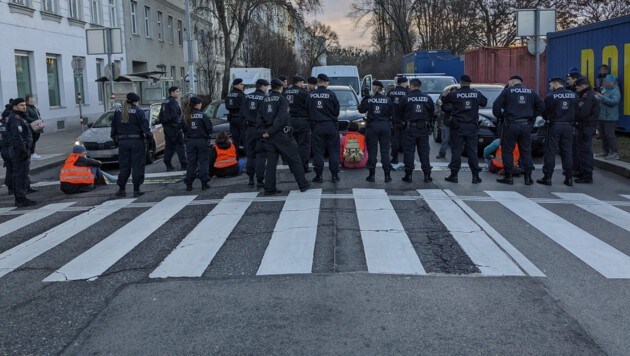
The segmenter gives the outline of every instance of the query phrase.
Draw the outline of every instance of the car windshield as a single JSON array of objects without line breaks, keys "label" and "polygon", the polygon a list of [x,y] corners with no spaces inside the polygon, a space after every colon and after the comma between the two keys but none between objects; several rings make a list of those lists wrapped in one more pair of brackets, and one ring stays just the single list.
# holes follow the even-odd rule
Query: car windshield
[{"label": "car windshield", "polygon": [[502,92],[503,88],[485,87],[478,88],[480,87],[478,87],[474,89],[476,89],[480,91],[483,95],[487,97],[488,101],[486,108],[492,108],[492,106],[494,102],[500,94]]},{"label": "car windshield", "polygon": [[95,128],[104,128],[111,127],[114,114],[113,110],[112,112],[107,112],[102,115],[97,120],[93,125],[92,127]]},{"label": "car windshield", "polygon": [[[227,117],[228,113],[229,113],[225,106],[225,102],[213,102],[206,108],[205,113],[211,118],[222,118]],[[213,124],[215,124],[214,122],[213,120]]]},{"label": "car windshield", "polygon": [[422,82],[422,91],[429,94],[440,94],[446,86],[456,83],[454,79],[449,77],[439,78],[423,78],[419,78]]},{"label": "car windshield", "polygon": [[359,83],[358,78],[354,77],[329,77],[330,80],[329,85],[349,86],[353,88],[355,92],[359,93]]},{"label": "car windshield", "polygon": [[331,89],[336,95],[341,107],[346,109],[349,108],[357,110],[358,106],[358,101],[356,95],[351,90],[347,89]]}]

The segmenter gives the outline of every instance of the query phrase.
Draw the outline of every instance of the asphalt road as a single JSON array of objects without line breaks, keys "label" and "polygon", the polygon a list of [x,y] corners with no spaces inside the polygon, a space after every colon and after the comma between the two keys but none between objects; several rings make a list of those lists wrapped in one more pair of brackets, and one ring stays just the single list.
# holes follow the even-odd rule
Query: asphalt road
[{"label": "asphalt road", "polygon": [[[484,171],[482,185],[469,184],[470,172],[461,172],[459,185],[445,182],[445,163],[435,162],[434,183],[424,184],[418,171],[412,184],[401,182],[402,172],[393,173],[394,182],[385,184],[379,170],[376,183],[364,182],[365,171],[342,171],[340,183],[333,185],[327,172],[323,183],[305,195],[287,192],[298,189],[287,169],[279,169],[280,197],[266,198],[246,186],[246,177],[212,180],[212,190],[187,192],[176,177],[151,177],[143,187],[147,194],[122,207],[111,208],[115,186],[107,186],[79,196],[63,196],[56,185],[42,185],[32,197],[42,203],[26,213],[8,209],[14,201],[4,194],[0,200],[0,354],[514,354],[626,354],[630,347],[630,227],[630,186],[628,180],[605,172],[596,172],[596,185],[564,187],[560,171],[556,171],[553,187],[523,185],[520,178],[512,188],[495,183],[495,176]],[[33,177],[36,182],[56,181],[57,170],[48,170]],[[47,212],[36,208],[65,203],[67,207]],[[148,173],[163,172],[162,162],[147,166]]]}]

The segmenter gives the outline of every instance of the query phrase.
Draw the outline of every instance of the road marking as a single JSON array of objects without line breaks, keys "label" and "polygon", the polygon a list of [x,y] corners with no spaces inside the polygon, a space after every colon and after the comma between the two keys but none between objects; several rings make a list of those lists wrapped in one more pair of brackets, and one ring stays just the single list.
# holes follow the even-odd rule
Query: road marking
[{"label": "road marking", "polygon": [[0,278],[9,273],[38,256],[60,244],[74,236],[80,232],[95,224],[133,201],[135,199],[122,199],[105,202],[89,211],[72,218],[41,234],[15,247],[0,254]]},{"label": "road marking", "polygon": [[287,274],[311,273],[317,232],[322,189],[313,189],[306,192],[291,191],[286,200],[275,227],[270,241],[256,275]]},{"label": "road marking", "polygon": [[148,277],[152,278],[183,277],[200,277],[209,265],[228,237],[258,194],[256,191],[252,193],[237,193],[227,194],[224,198],[181,242]]},{"label": "road marking", "polygon": [[[0,237],[7,235],[13,232],[36,222],[64,209],[76,203],[74,202],[69,202],[65,203],[57,203],[44,206],[36,210],[29,211],[20,216],[0,224]],[[13,208],[10,208],[6,211],[9,211]]]},{"label": "road marking", "polygon": [[177,196],[166,198],[128,223],[118,230],[43,280],[45,282],[77,280],[91,280],[95,279],[128,253],[193,200],[197,196]]},{"label": "road marking", "polygon": [[422,189],[417,191],[450,232],[453,237],[483,274],[491,276],[524,276],[523,272],[493,241],[480,226],[475,223],[444,191],[437,189]]},{"label": "road marking", "polygon": [[607,278],[630,278],[630,258],[626,255],[564,219],[516,192],[503,191],[487,191],[486,193],[534,227],[546,235],[588,265]]},{"label": "road marking", "polygon": [[355,205],[369,273],[406,274],[415,274],[422,275],[426,273],[385,191],[380,189],[353,189]]},{"label": "road marking", "polygon": [[0,208],[0,215],[13,210],[16,208],[14,207],[3,207],[5,208]]},{"label": "road marking", "polygon": [[578,201],[573,204],[599,217],[628,231],[630,231],[630,213],[582,193],[552,193],[555,195],[564,200],[569,200]]}]

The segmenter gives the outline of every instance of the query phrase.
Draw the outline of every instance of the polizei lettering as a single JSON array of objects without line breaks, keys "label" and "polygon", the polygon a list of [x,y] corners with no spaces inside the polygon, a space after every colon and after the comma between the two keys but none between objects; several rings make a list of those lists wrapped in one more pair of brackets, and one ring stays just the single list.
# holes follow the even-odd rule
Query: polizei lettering
[{"label": "polizei lettering", "polygon": [[410,102],[428,102],[428,97],[407,97],[407,101]]},{"label": "polizei lettering", "polygon": [[577,96],[573,93],[564,93],[560,94],[553,94],[553,98],[556,99],[575,99],[576,97]]},{"label": "polizei lettering", "polygon": [[386,98],[370,98],[369,100],[368,98],[368,103],[375,104],[386,104],[388,103],[388,99]]},{"label": "polizei lettering", "polygon": [[474,99],[478,98],[478,94],[476,93],[457,93],[457,95],[456,97],[460,99]]},{"label": "polizei lettering", "polygon": [[330,94],[326,93],[311,93],[310,96],[311,98],[318,99],[330,99]]},{"label": "polizei lettering", "polygon": [[266,98],[265,97],[265,102],[267,102],[278,101],[280,98],[280,96],[271,96]]},{"label": "polizei lettering", "polygon": [[246,97],[252,100],[264,100],[265,96],[263,95],[249,95]]},{"label": "polizei lettering", "polygon": [[513,88],[509,90],[513,93],[526,94],[530,94],[532,93],[532,89],[526,88]]}]

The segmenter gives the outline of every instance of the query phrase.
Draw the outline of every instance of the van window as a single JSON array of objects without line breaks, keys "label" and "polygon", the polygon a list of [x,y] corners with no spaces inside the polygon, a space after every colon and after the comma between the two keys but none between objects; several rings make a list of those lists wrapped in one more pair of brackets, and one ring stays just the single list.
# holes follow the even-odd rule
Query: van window
[{"label": "van window", "polygon": [[358,78],[354,77],[329,77],[330,80],[329,85],[336,85],[349,86],[353,88],[355,92],[355,93],[359,93],[359,82]]}]

